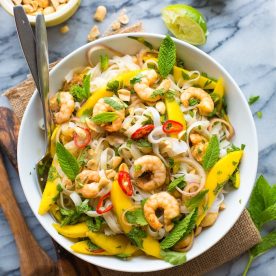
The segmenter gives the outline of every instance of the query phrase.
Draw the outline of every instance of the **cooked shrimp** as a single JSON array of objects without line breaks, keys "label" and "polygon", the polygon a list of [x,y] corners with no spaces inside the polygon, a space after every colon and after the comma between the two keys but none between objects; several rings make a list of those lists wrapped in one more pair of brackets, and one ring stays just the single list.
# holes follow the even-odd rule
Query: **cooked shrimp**
[{"label": "cooked shrimp", "polygon": [[[154,96],[153,98],[152,94],[155,89],[151,88],[150,86],[155,82],[156,82],[158,76],[154,69],[149,70],[145,71],[142,73],[146,75],[145,76],[141,78],[141,82],[135,84],[134,87],[135,92],[136,92],[141,99],[147,101],[151,102],[155,102],[159,100],[160,99],[160,95]],[[169,80],[165,79],[161,83],[155,90],[162,89],[166,92],[170,89],[171,84]]]},{"label": "cooked shrimp", "polygon": [[203,161],[203,157],[205,154],[206,150],[208,146],[208,142],[206,138],[203,136],[197,133],[193,133],[190,135],[190,139],[193,145],[191,148],[191,152],[193,156],[198,162],[202,162]]},{"label": "cooked shrimp", "polygon": [[145,191],[151,191],[162,186],[165,182],[166,178],[166,170],[165,166],[161,160],[156,156],[150,155],[145,155],[135,160],[132,172],[133,172],[133,177],[140,188]]},{"label": "cooked shrimp", "polygon": [[[125,108],[123,108],[119,110],[115,110],[113,107],[106,103],[105,102],[103,98],[101,98],[95,105],[93,109],[93,116],[106,112],[115,112],[118,116],[118,118],[114,120],[111,124],[103,124],[101,125],[106,131],[111,132],[115,132],[119,130],[120,130],[123,121],[125,117]],[[115,101],[119,101],[115,98],[111,98],[114,99]]]},{"label": "cooked shrimp", "polygon": [[80,193],[84,198],[96,198],[103,187],[110,183],[109,182],[106,178],[102,178],[100,179],[99,173],[96,171],[88,170],[84,170],[79,174],[77,176],[75,182],[76,188],[76,192]]},{"label": "cooked shrimp", "polygon": [[210,95],[202,89],[200,88],[191,87],[187,89],[181,94],[181,101],[185,107],[188,107],[189,105],[189,100],[193,98],[195,98],[199,100],[200,102],[197,106],[197,107],[199,110],[200,114],[205,116],[213,112],[214,108],[214,103]]},{"label": "cooked shrimp", "polygon": [[161,192],[153,195],[148,198],[145,203],[144,208],[144,214],[146,219],[149,224],[153,229],[158,230],[163,226],[161,222],[158,219],[155,213],[157,209],[163,209],[164,211],[164,222],[165,230],[168,232],[173,228],[174,224],[172,223],[172,219],[176,218],[180,213],[180,207],[178,201],[171,195],[167,192]]},{"label": "cooked shrimp", "polygon": [[74,99],[72,95],[68,92],[59,92],[50,99],[50,108],[54,114],[54,119],[57,124],[61,124],[65,122],[69,121],[70,118],[74,110],[75,106]]}]

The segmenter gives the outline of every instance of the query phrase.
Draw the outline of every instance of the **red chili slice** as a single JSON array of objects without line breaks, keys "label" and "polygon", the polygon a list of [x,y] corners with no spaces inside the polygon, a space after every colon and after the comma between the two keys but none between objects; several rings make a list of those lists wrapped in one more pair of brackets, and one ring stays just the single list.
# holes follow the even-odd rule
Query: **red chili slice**
[{"label": "red chili slice", "polygon": [[131,137],[131,139],[140,139],[144,137],[145,136],[146,136],[154,129],[154,125],[152,124],[148,125],[146,125],[142,127],[141,127],[134,132]]},{"label": "red chili slice", "polygon": [[89,129],[85,128],[82,129],[86,132],[86,136],[85,139],[81,138],[80,137],[77,133],[74,133],[74,141],[75,145],[79,148],[83,148],[87,146],[90,143],[91,139],[91,134]]},{"label": "red chili slice", "polygon": [[177,133],[183,130],[183,125],[180,123],[176,121],[171,120],[167,120],[163,125],[163,127],[162,128],[165,133]]},{"label": "red chili slice", "polygon": [[128,196],[132,196],[133,192],[133,187],[131,183],[131,179],[129,173],[124,171],[119,171],[118,176],[118,182],[120,186],[124,193]]},{"label": "red chili slice", "polygon": [[105,208],[103,207],[105,199],[108,199],[106,198],[110,197],[111,192],[110,194],[110,192],[100,198],[96,208],[96,212],[99,214],[102,214],[110,211],[113,207],[113,206],[114,205],[110,204],[106,207]]}]

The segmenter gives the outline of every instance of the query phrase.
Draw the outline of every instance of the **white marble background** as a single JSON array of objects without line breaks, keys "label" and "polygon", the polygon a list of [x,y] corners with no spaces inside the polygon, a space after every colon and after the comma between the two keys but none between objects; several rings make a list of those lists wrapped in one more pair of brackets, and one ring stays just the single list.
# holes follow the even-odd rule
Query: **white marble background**
[{"label": "white marble background", "polygon": [[[258,173],[266,176],[272,183],[276,183],[276,61],[276,0],[199,0],[195,1],[187,0],[186,4],[191,4],[204,14],[208,22],[209,35],[207,43],[202,49],[213,57],[225,67],[239,84],[247,98],[252,95],[261,95],[260,99],[252,108],[258,133],[260,151]],[[102,4],[108,8],[108,16],[106,21],[100,25],[100,30],[104,31],[116,17],[121,8],[126,8],[131,19],[131,23],[141,20],[144,24],[146,32],[166,33],[167,31],[160,17],[160,9],[170,3],[177,3],[181,1],[139,0],[111,0],[99,1],[83,0],[80,9],[68,22],[71,31],[64,35],[60,34],[58,27],[48,29],[48,35],[50,54],[50,60],[54,61],[63,57],[86,42],[86,37],[93,23],[92,15],[97,5]],[[0,7],[0,92],[16,84],[25,79],[28,72],[17,38],[13,19]],[[18,255],[13,237],[10,231],[9,226],[0,209],[0,275],[20,275]],[[10,177],[17,199],[29,226],[37,239],[50,256],[55,256],[50,239],[34,217],[23,194],[17,175],[7,161]],[[269,276],[276,275],[276,250],[274,249],[254,262],[249,274],[251,276]],[[248,257],[244,255],[219,268],[208,275],[241,275]],[[257,119],[256,111],[262,111],[263,119]]]}]

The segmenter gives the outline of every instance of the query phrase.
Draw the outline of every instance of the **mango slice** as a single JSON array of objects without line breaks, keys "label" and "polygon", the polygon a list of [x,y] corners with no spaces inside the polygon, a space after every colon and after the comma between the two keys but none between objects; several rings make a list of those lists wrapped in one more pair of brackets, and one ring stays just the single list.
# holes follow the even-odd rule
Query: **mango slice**
[{"label": "mango slice", "polygon": [[[77,117],[80,117],[86,115],[91,115],[94,106],[99,99],[105,97],[110,97],[114,94],[112,93],[114,92],[108,91],[106,86],[99,88],[95,91],[93,93],[77,112]],[[130,80],[142,71],[140,70],[136,70],[134,71],[126,72],[121,74],[117,76],[114,80],[122,81],[124,86],[129,86],[130,84]]]},{"label": "mango slice", "polygon": [[78,242],[72,245],[71,248],[74,251],[78,253],[90,255],[96,255],[94,256],[99,255],[113,255],[109,253],[110,252],[105,251],[97,253],[93,252],[94,251],[89,250],[89,247],[87,241],[81,241],[79,242]]},{"label": "mango slice", "polygon": [[[198,80],[195,84],[199,86],[200,88],[205,89],[214,89],[216,85],[216,82],[206,77],[202,76],[200,76]],[[189,74],[187,73],[191,72],[185,69],[179,68],[181,67],[174,66],[173,70],[173,74],[175,81],[176,82],[181,81],[179,82],[184,82],[183,73],[185,74]]]},{"label": "mango slice", "polygon": [[56,136],[61,126],[59,125],[57,125],[52,133],[50,143],[51,141],[50,147],[50,151],[52,158],[54,157],[56,150]]},{"label": "mango slice", "polygon": [[234,188],[238,189],[240,186],[240,172],[238,169],[234,175],[234,180],[233,184]]},{"label": "mango slice", "polygon": [[[186,129],[186,122],[183,113],[180,108],[180,106],[175,100],[167,99],[166,97],[165,102],[168,120],[173,120],[178,122],[182,124],[184,129]],[[173,133],[169,136],[176,138],[177,138],[177,133]]]},{"label": "mango slice", "polygon": [[[117,181],[114,181],[112,186],[111,193],[111,200],[113,204],[113,210],[117,217],[119,223],[121,227],[126,234],[130,232],[132,228],[132,226],[125,224],[122,218],[122,216],[125,210],[132,208],[134,205],[131,200],[121,189]],[[147,237],[143,239],[143,245],[141,249],[143,251],[148,255],[149,255],[153,256],[157,258],[161,258],[160,254],[161,250],[160,245],[158,241],[149,236],[147,236]]]},{"label": "mango slice", "polygon": [[214,202],[217,195],[221,190],[226,181],[228,181],[231,176],[234,172],[239,164],[243,154],[243,150],[235,151],[229,153],[218,161],[211,169],[207,176],[205,188],[209,190],[207,194],[208,196],[208,201],[206,206],[200,206],[199,213],[202,215],[199,215],[197,221],[197,225],[199,225],[205,216],[208,210]]},{"label": "mango slice", "polygon": [[81,238],[86,237],[87,232],[89,232],[88,226],[87,226],[86,222],[83,222],[78,224],[72,225],[68,225],[62,226],[59,224],[53,224],[53,226],[57,231],[60,234],[66,237],[71,238]]},{"label": "mango slice", "polygon": [[93,232],[89,231],[88,233],[87,231],[87,235],[92,242],[101,248],[113,255],[123,254],[125,250],[129,243],[129,241],[127,237],[123,235],[107,236],[103,233],[97,232]]},{"label": "mango slice", "polygon": [[219,97],[219,101],[217,105],[218,111],[221,111],[223,98],[224,96],[224,82],[223,78],[219,78],[214,89],[213,93],[215,94]]}]

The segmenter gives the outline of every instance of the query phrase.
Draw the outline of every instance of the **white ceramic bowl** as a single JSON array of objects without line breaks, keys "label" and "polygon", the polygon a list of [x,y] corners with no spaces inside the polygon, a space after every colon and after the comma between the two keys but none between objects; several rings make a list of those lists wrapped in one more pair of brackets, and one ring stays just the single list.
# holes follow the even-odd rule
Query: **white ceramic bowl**
[{"label": "white ceramic bowl", "polygon": [[[78,8],[80,4],[81,0],[69,0],[69,2],[63,7],[58,11],[48,15],[45,15],[45,20],[47,28],[48,27],[54,26],[62,23],[67,20],[75,13]],[[13,15],[13,9],[14,5],[12,0],[0,0],[0,3],[5,10],[11,15]],[[32,25],[36,25],[35,24],[36,17],[33,15],[27,15],[29,21]]]},{"label": "white ceramic bowl", "polygon": [[[247,102],[241,91],[235,82],[225,69],[209,56],[197,48],[186,43],[175,39],[178,57],[182,58],[189,69],[194,69],[206,72],[210,75],[216,77],[223,77],[225,81],[226,97],[228,105],[228,110],[230,119],[235,129],[236,134],[233,141],[237,145],[246,144],[245,151],[240,168],[241,174],[241,185],[239,189],[232,192],[226,196],[225,201],[227,208],[220,214],[216,223],[210,228],[205,230],[195,240],[193,247],[187,254],[187,259],[190,260],[203,253],[219,241],[230,229],[238,219],[246,205],[253,187],[256,174],[258,155],[257,137],[254,122]],[[41,157],[44,147],[43,133],[38,129],[38,121],[42,116],[40,103],[38,93],[35,93],[31,99],[28,105],[22,121],[19,135],[18,152],[19,173],[23,189],[27,199],[34,213],[44,228],[51,236],[55,240],[66,249],[86,261],[99,266],[119,271],[140,272],[145,272],[165,269],[171,267],[171,265],[161,260],[143,256],[133,258],[127,261],[124,261],[114,257],[94,256],[89,256],[73,253],[69,246],[73,243],[66,238],[58,234],[52,226],[53,218],[49,215],[40,216],[37,212],[41,196],[34,169],[36,163]],[[93,45],[104,44],[126,54],[135,54],[143,46],[134,40],[128,38],[129,35],[136,36],[142,36],[155,46],[159,45],[164,36],[154,34],[138,33],[116,35],[97,40],[78,49],[63,59],[50,73],[50,93],[52,94],[59,90],[64,80],[65,75],[73,68],[80,66],[85,66],[87,63],[86,55],[87,49]]]}]

